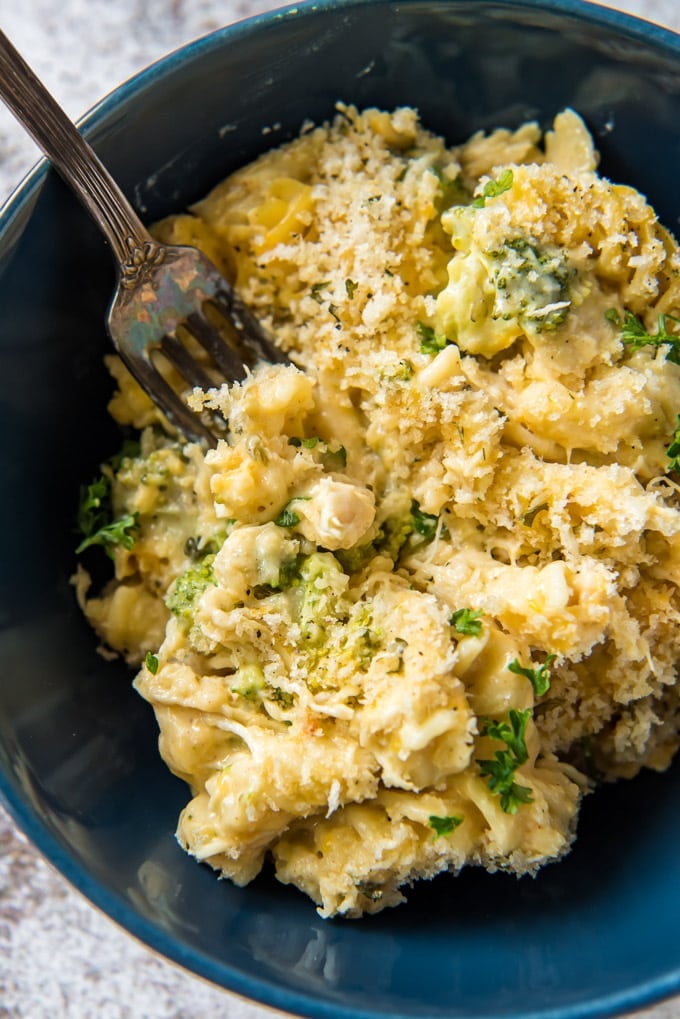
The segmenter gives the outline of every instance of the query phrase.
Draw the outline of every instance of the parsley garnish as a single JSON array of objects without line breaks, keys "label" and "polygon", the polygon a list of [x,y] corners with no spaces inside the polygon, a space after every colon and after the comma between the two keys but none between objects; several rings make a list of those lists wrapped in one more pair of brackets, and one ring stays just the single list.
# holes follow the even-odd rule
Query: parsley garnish
[{"label": "parsley garnish", "polygon": [[355,292],[359,285],[358,283],[354,281],[350,278],[345,279],[345,287],[347,295],[350,300],[353,298]]},{"label": "parsley garnish", "polygon": [[549,654],[544,662],[536,668],[526,667],[522,666],[516,658],[507,665],[508,670],[516,674],[524,676],[531,682],[537,696],[541,696],[545,694],[550,687],[550,666],[557,656],[554,654]]},{"label": "parsley garnish", "polygon": [[424,354],[436,354],[447,346],[449,341],[445,335],[436,333],[433,327],[418,320],[416,324],[416,330],[420,338],[420,352]]},{"label": "parsley garnish", "polygon": [[464,818],[456,816],[444,816],[430,815],[428,819],[428,824],[434,830],[433,841],[451,834],[462,824]]},{"label": "parsley garnish", "polygon": [[145,665],[148,670],[152,675],[156,675],[158,671],[159,665],[159,661],[158,657],[154,655],[151,651],[147,651],[145,661]]},{"label": "parsley garnish", "polygon": [[678,414],[677,423],[673,438],[666,451],[669,461],[667,472],[676,472],[680,473],[680,414]]},{"label": "parsley garnish", "polygon": [[490,180],[485,183],[481,195],[472,202],[473,208],[481,208],[485,206],[486,199],[490,198],[494,198],[508,191],[512,187],[513,181],[513,171],[509,168],[502,171],[497,180]]},{"label": "parsley garnish", "polygon": [[481,611],[475,610],[468,608],[462,608],[453,612],[450,617],[449,622],[457,632],[463,635],[478,636],[482,631]]},{"label": "parsley garnish", "polygon": [[116,546],[121,545],[129,551],[134,547],[139,529],[138,518],[138,512],[124,516],[103,525],[94,532],[85,536],[76,549],[76,554],[82,553],[86,548],[97,545],[101,545],[109,555]]},{"label": "parsley garnish", "polygon": [[525,739],[525,732],[528,719],[531,714],[531,709],[521,710],[509,709],[509,722],[487,720],[481,734],[506,743],[506,749],[496,751],[493,760],[479,760],[481,775],[487,778],[490,790],[495,794],[500,796],[502,810],[507,813],[515,814],[520,804],[533,803],[532,789],[514,782],[515,771],[529,759]]},{"label": "parsley garnish", "polygon": [[411,506],[411,515],[413,530],[427,541],[431,540],[435,536],[439,518],[435,515],[427,513],[421,510],[418,502],[413,500]]},{"label": "parsley garnish", "polygon": [[293,527],[300,522],[300,516],[290,508],[290,503],[288,503],[274,520],[275,524],[281,527]]},{"label": "parsley garnish", "polygon": [[82,488],[77,518],[78,530],[86,537],[91,535],[107,524],[110,518],[111,484],[108,477],[102,475],[89,485]]},{"label": "parsley garnish", "polygon": [[669,332],[666,325],[667,319],[675,323],[680,323],[680,318],[666,314],[659,315],[656,333],[649,333],[639,318],[629,311],[625,311],[623,320],[616,309],[609,309],[605,314],[605,318],[621,330],[621,339],[634,352],[645,346],[655,346],[668,345],[669,349],[666,353],[666,359],[680,366],[680,334]]}]

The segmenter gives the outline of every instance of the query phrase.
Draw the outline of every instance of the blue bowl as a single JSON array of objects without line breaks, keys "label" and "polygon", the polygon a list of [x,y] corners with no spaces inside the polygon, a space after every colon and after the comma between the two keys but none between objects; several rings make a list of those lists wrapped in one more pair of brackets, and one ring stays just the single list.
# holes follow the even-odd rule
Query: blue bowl
[{"label": "blue bowl", "polygon": [[[69,578],[75,567],[73,521],[78,486],[119,443],[105,412],[110,383],[101,361],[107,345],[102,323],[113,284],[112,265],[96,230],[58,179],[42,165],[25,181],[0,216],[0,454],[2,562],[0,620],[0,797],[13,816],[51,862],[94,903],[142,941],[197,974],[255,1000],[298,1014],[320,1017],[434,1017],[569,1019],[616,1014],[680,991],[680,852],[680,767],[603,790],[585,803],[576,847],[565,861],[524,880],[472,870],[414,888],[408,904],[360,922],[320,920],[308,899],[266,876],[239,890],[183,855],[172,834],[186,792],[156,756],[156,726],[150,708],[132,691],[128,671],[97,656],[95,639],[76,608]],[[169,56],[117,90],[87,116],[84,132],[147,219],[156,219],[198,198],[229,171],[297,132],[304,118],[326,119],[338,98],[363,106],[416,105],[427,125],[454,142],[481,128],[517,125],[532,117],[546,123],[567,104],[582,112],[594,134],[606,176],[638,186],[671,228],[680,220],[680,39],[668,32],[608,10],[568,0],[359,0],[302,5],[226,28]]]}]

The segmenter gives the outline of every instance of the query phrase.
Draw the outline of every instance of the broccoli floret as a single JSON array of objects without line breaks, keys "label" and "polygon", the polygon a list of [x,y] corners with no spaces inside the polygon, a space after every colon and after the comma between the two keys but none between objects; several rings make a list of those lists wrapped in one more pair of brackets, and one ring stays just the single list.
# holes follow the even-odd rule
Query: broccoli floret
[{"label": "broccoli floret", "polygon": [[346,588],[347,578],[335,556],[329,552],[316,552],[304,558],[299,567],[300,582],[297,588],[298,598],[298,618],[303,638],[307,644],[317,647],[325,642],[328,623],[338,618],[338,612],[343,594]]},{"label": "broccoli floret", "polygon": [[535,332],[554,329],[564,322],[570,309],[570,284],[576,272],[567,264],[564,253],[558,250],[543,249],[523,238],[515,238],[504,243],[501,248],[490,252],[492,280],[496,291],[495,304],[491,318],[505,320],[515,319],[525,327],[530,327]]},{"label": "broccoli floret", "polygon": [[248,700],[259,700],[261,694],[265,686],[265,678],[262,668],[256,664],[245,664],[239,668],[234,677],[234,684],[231,688],[232,692],[237,694]]},{"label": "broccoli floret", "polygon": [[215,583],[213,568],[214,554],[208,554],[196,565],[191,567],[177,577],[166,599],[166,605],[171,612],[184,622],[189,624],[193,622],[194,603],[197,597],[209,586]]}]

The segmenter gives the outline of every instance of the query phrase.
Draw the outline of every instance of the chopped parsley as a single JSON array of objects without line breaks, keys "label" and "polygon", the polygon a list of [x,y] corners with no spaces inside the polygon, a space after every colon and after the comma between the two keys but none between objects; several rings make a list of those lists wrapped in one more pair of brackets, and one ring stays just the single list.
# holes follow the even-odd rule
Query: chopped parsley
[{"label": "chopped parsley", "polygon": [[450,341],[447,338],[444,334],[436,333],[433,327],[419,320],[416,324],[416,330],[420,338],[420,353],[425,354],[435,354],[445,348]]},{"label": "chopped parsley", "polygon": [[433,841],[451,834],[463,823],[463,818],[454,815],[448,816],[444,816],[430,815],[427,822],[434,832]]},{"label": "chopped parsley", "polygon": [[490,791],[500,797],[502,811],[506,813],[515,814],[520,805],[533,802],[532,789],[515,782],[515,771],[529,759],[525,739],[526,724],[531,714],[531,708],[524,711],[510,709],[508,722],[487,720],[480,734],[505,743],[505,749],[497,750],[492,760],[479,760],[480,772],[482,776],[487,778]]},{"label": "chopped parsley", "polygon": [[449,622],[457,632],[463,635],[474,636],[479,636],[482,630],[481,611],[468,608],[462,608],[453,612],[450,617]]},{"label": "chopped parsley", "polygon": [[90,533],[86,533],[83,539],[76,548],[76,555],[81,553],[87,548],[100,544],[110,556],[115,547],[120,546],[130,551],[135,545],[139,529],[138,512],[132,514],[128,514],[102,525]]},{"label": "chopped parsley", "polygon": [[678,414],[676,427],[673,438],[666,450],[669,461],[667,468],[667,472],[675,472],[680,473],[680,414]]},{"label": "chopped parsley", "polygon": [[111,514],[111,482],[107,476],[102,475],[89,485],[81,488],[80,502],[78,510],[77,523],[79,532],[87,538],[109,523]]},{"label": "chopped parsley", "polygon": [[159,661],[158,657],[154,655],[151,651],[147,651],[145,659],[145,665],[148,670],[152,675],[156,675],[158,671],[159,665]]},{"label": "chopped parsley", "polygon": [[475,198],[471,205],[475,208],[480,208],[484,207],[487,199],[497,197],[510,190],[513,184],[514,175],[512,170],[508,168],[502,171],[497,180],[490,180],[486,182],[483,188],[481,196]]},{"label": "chopped parsley", "polygon": [[656,346],[667,345],[666,359],[680,366],[680,332],[669,332],[666,322],[680,323],[680,318],[666,314],[659,315],[656,333],[651,333],[646,330],[641,320],[631,312],[625,311],[622,319],[617,310],[612,308],[605,313],[605,318],[616,327],[620,329],[622,342],[627,345],[634,352],[646,346]]},{"label": "chopped parsley", "polygon": [[274,523],[279,526],[287,528],[296,526],[300,521],[300,515],[290,508],[290,503],[288,503],[274,520]]},{"label": "chopped parsley", "polygon": [[535,668],[522,666],[516,658],[507,665],[509,671],[527,678],[531,683],[537,696],[542,696],[550,689],[550,666],[557,656],[554,654],[549,654],[544,662]]},{"label": "chopped parsley", "polygon": [[81,487],[79,504],[76,520],[77,531],[82,535],[82,539],[76,549],[76,554],[80,554],[87,548],[98,545],[103,547],[107,554],[112,558],[115,547],[120,546],[130,551],[134,546],[139,532],[138,513],[126,514],[114,519],[112,500],[113,477],[125,460],[132,459],[139,455],[139,442],[126,440],[119,451],[102,467],[102,474],[89,485]]},{"label": "chopped parsley", "polygon": [[345,288],[347,295],[350,300],[352,299],[359,285],[359,284],[350,278],[345,279]]},{"label": "chopped parsley", "polygon": [[436,534],[438,523],[438,518],[436,515],[427,513],[420,509],[419,503],[414,499],[411,504],[411,518],[413,531],[419,535],[427,541],[432,540]]}]

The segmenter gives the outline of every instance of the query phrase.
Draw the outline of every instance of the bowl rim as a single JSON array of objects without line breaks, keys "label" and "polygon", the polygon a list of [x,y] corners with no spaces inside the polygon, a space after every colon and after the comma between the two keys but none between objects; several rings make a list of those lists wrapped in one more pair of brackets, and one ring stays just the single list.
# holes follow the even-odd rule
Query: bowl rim
[{"label": "bowl rim", "polygon": [[[359,1009],[333,1003],[304,992],[280,988],[273,980],[250,977],[229,964],[219,963],[195,949],[187,949],[81,868],[72,852],[50,831],[31,806],[29,800],[16,795],[0,770],[0,805],[40,854],[70,885],[104,916],[146,948],[187,973],[259,1007],[317,1019],[382,1019],[387,1013],[366,1007]],[[315,13],[395,5],[393,0],[299,0],[231,22],[175,48],[123,80],[94,103],[75,123],[88,139],[114,110],[158,79],[216,49],[280,20],[314,18]],[[587,0],[498,0],[499,8],[520,8],[564,15],[606,28],[616,28],[636,40],[680,55],[680,33],[644,17]],[[624,990],[579,1003],[547,1008],[536,1008],[522,1014],[521,1019],[599,1019],[639,1010],[680,993],[680,958],[677,967],[662,976],[655,977]],[[0,206],[0,242],[38,196],[51,167],[48,160],[41,156],[10,192]],[[414,1019],[410,1013],[390,1012],[389,1019]],[[399,7],[417,6],[422,0],[398,0]]]}]

